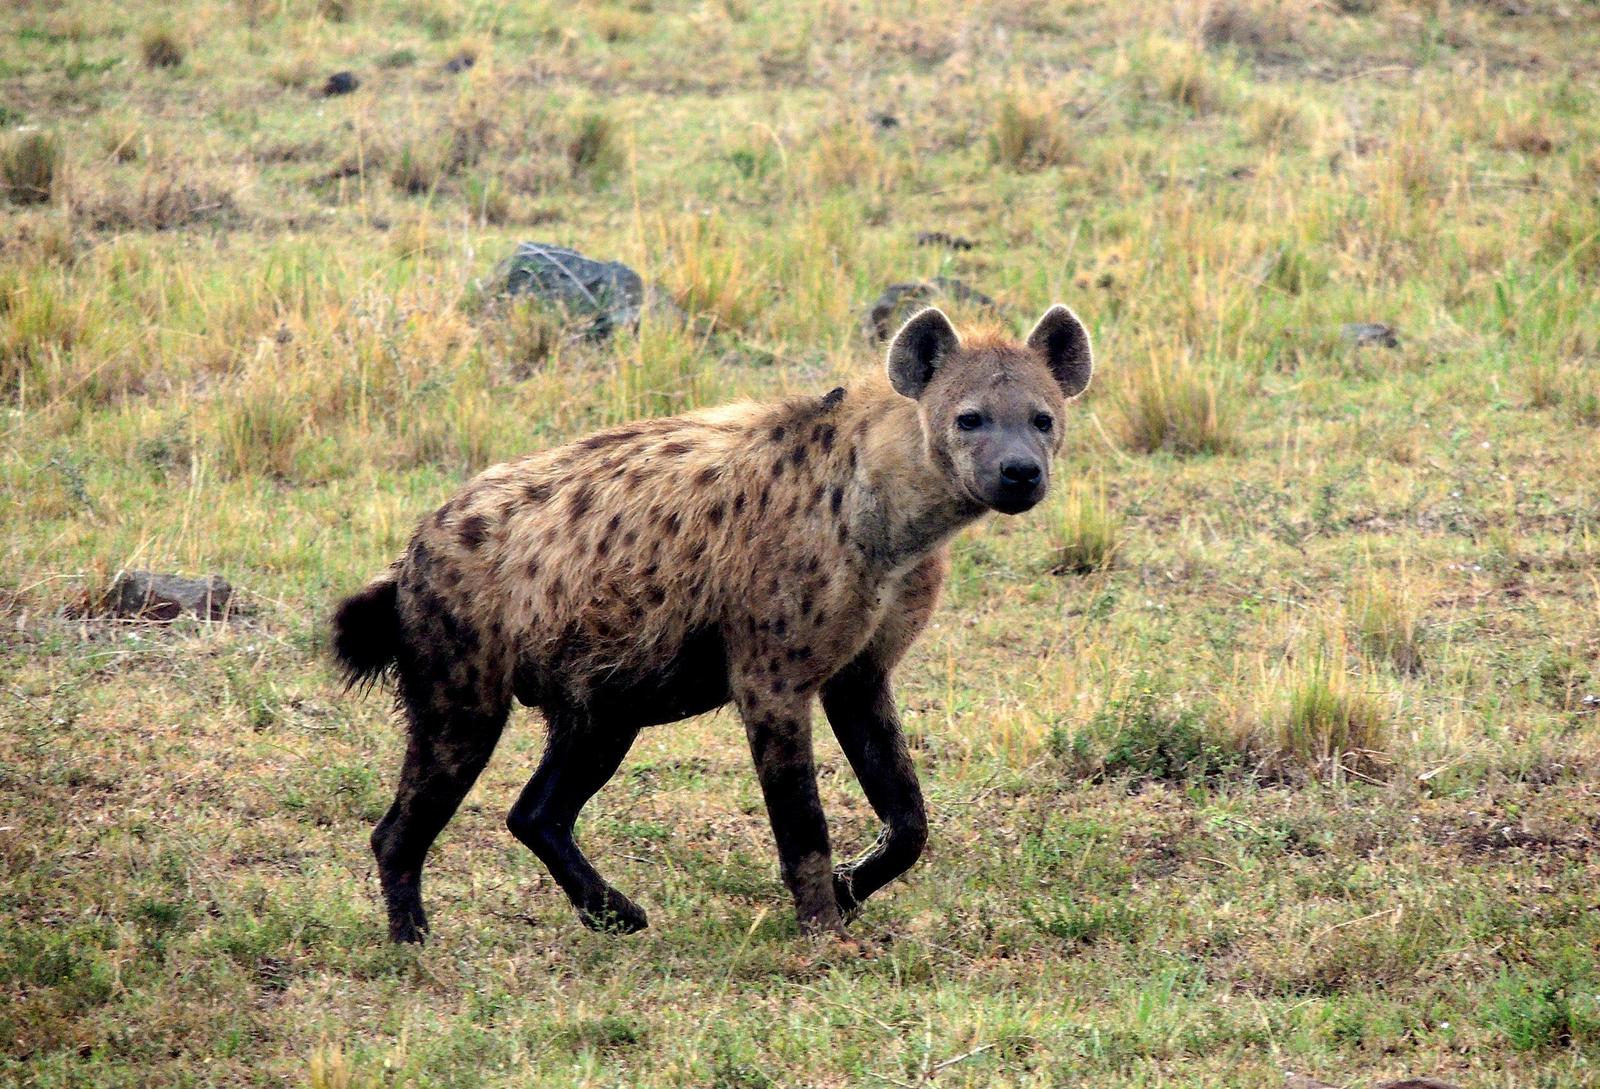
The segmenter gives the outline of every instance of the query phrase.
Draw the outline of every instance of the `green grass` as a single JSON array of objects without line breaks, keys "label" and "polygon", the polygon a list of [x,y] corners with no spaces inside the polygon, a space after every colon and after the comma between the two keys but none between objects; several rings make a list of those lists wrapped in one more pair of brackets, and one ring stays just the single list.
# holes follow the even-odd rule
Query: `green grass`
[{"label": "green grass", "polygon": [[[1280,1087],[1286,1068],[1350,1086],[1431,1073],[1470,1089],[1575,1089],[1595,1083],[1600,1044],[1596,733],[1600,692],[1600,229],[1596,25],[1578,5],[1311,4],[1290,0],[1168,5],[926,4],[229,0],[137,14],[100,0],[0,13],[0,165],[6,185],[0,267],[0,1081],[24,1085],[1046,1085]],[[1019,333],[1052,301],[1068,302],[1091,324],[1101,370],[1069,415],[1049,505],[963,534],[934,624],[899,672],[900,699],[935,821],[929,857],[859,920],[863,949],[809,943],[794,931],[740,726],[726,713],[647,733],[580,827],[601,869],[649,909],[653,928],[621,942],[587,933],[501,820],[540,751],[538,723],[518,717],[428,870],[437,939],[422,951],[387,947],[365,837],[390,796],[401,744],[386,697],[344,696],[322,648],[329,604],[397,555],[417,519],[483,465],[618,421],[743,398],[822,392],[880,363],[861,318],[885,284],[936,275],[971,283]],[[628,261],[685,311],[596,345],[556,313],[494,298],[492,268],[525,238]],[[253,607],[229,626],[116,624],[78,616],[126,566],[225,575]],[[821,739],[822,790],[841,855],[864,847],[877,827],[835,744]],[[1393,325],[1399,347],[1354,346],[1340,330],[1355,321]],[[915,244],[929,230],[974,240],[970,251]],[[339,69],[362,80],[350,96],[316,94]]]}]

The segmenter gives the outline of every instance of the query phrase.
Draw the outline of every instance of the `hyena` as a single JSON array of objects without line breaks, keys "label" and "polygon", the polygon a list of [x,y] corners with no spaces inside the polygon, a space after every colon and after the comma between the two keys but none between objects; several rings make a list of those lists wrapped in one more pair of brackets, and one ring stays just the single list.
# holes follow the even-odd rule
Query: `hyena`
[{"label": "hyena", "polygon": [[[742,719],[774,834],[781,871],[804,931],[839,931],[866,898],[913,865],[928,838],[926,807],[896,713],[890,675],[935,608],[952,534],[989,511],[1018,515],[1044,498],[1066,406],[1091,380],[1091,338],[1070,309],[1055,305],[1022,342],[989,332],[962,339],[939,309],[925,309],[904,324],[887,349],[887,378],[774,404],[743,404],[624,425],[486,469],[420,524],[403,555],[383,574],[340,604],[333,619],[334,648],[352,684],[393,675],[410,732],[395,801],[371,836],[393,941],[419,941],[428,927],[419,889],[424,858],[491,756],[514,700],[541,711],[549,732],[543,759],[509,812],[508,829],[544,863],[588,927],[626,932],[645,927],[646,912],[602,878],[573,839],[579,810],[616,771],[641,729],[694,716],[732,702]],[[818,699],[884,830],[862,857],[835,869],[814,771],[810,718]]]}]

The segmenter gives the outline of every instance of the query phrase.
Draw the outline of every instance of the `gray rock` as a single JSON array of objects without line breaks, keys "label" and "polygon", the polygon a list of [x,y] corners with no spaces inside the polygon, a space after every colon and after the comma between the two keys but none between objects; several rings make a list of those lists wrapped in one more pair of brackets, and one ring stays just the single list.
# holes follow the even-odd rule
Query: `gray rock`
[{"label": "gray rock", "polygon": [[512,257],[503,263],[497,275],[507,295],[532,295],[572,316],[591,318],[587,334],[592,339],[605,339],[619,327],[636,327],[645,311],[681,319],[683,312],[661,290],[647,286],[636,272],[620,262],[593,260],[572,249],[545,243],[527,242],[520,244]]},{"label": "gray rock", "polygon": [[886,288],[870,309],[864,324],[866,333],[879,342],[885,341],[898,326],[916,310],[941,300],[973,304],[989,310],[997,310],[997,305],[993,299],[956,279],[944,277],[936,277],[930,281],[893,284]]},{"label": "gray rock", "polygon": [[351,93],[360,87],[360,81],[352,71],[340,71],[329,76],[322,88],[323,97],[332,97]]},{"label": "gray rock", "polygon": [[127,619],[171,621],[187,613],[212,621],[226,620],[233,610],[233,591],[229,584],[219,576],[197,579],[168,574],[143,571],[123,571],[116,577],[107,596],[107,613],[112,616]]},{"label": "gray rock", "polygon": [[1397,331],[1386,323],[1348,323],[1340,327],[1340,334],[1343,339],[1357,347],[1372,346],[1394,349],[1401,346]]}]

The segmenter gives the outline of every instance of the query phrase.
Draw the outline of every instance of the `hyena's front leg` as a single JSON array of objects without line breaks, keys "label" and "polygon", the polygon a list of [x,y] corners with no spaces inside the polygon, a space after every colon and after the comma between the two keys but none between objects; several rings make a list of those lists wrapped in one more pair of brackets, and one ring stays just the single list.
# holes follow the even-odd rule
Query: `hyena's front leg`
[{"label": "hyena's front leg", "polygon": [[764,675],[745,679],[735,675],[734,686],[776,842],[783,879],[794,897],[799,925],[807,933],[829,932],[843,933],[843,922],[834,891],[828,829],[817,788],[810,726],[811,696],[792,693],[773,694],[774,678]]},{"label": "hyena's front leg", "polygon": [[886,827],[866,855],[840,868],[836,873],[836,892],[840,907],[847,916],[877,890],[906,871],[918,859],[927,841],[928,823],[924,800],[904,738],[886,671],[865,654],[826,683],[821,698],[832,727],[873,808]]}]

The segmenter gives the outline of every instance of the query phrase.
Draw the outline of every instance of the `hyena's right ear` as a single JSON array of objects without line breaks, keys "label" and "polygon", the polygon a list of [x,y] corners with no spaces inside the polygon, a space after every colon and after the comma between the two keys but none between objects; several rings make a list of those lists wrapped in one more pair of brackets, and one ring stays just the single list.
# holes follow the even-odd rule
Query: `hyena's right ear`
[{"label": "hyena's right ear", "polygon": [[941,364],[961,343],[948,317],[939,309],[930,307],[910,318],[893,337],[888,350],[887,369],[893,388],[902,395],[912,399],[919,398]]}]

